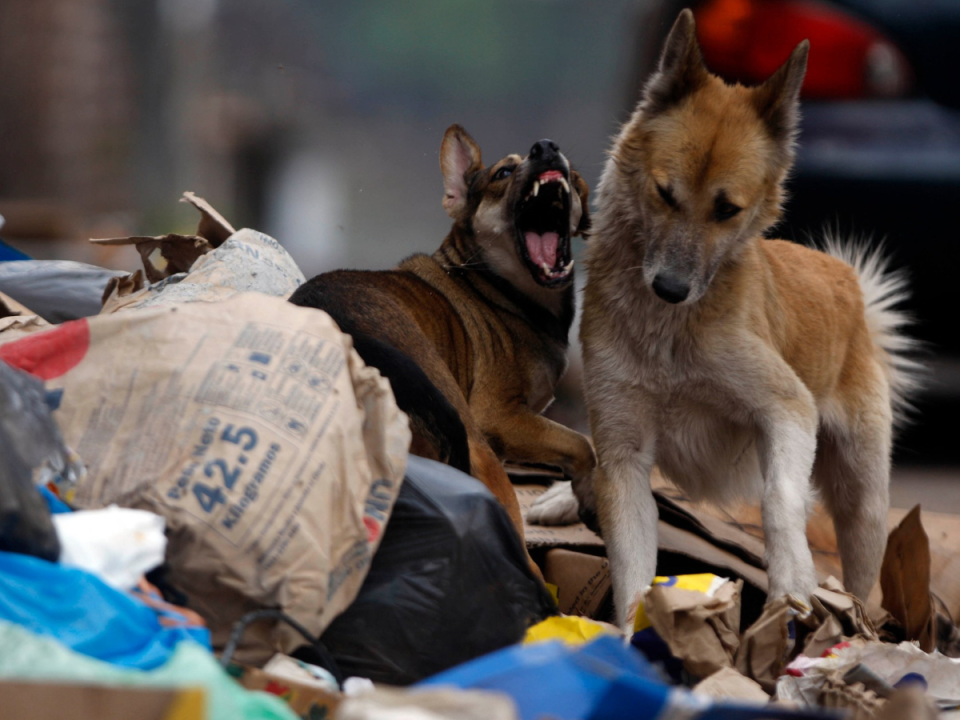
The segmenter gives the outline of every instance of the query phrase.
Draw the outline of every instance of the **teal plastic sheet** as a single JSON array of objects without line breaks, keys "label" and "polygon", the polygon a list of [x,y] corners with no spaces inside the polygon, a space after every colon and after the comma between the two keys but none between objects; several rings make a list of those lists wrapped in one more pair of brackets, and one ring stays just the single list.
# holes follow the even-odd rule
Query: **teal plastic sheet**
[{"label": "teal plastic sheet", "polygon": [[[209,651],[194,642],[187,641],[179,643],[165,664],[151,671],[120,668],[72,651],[51,638],[42,637],[14,624],[0,620],[0,678],[46,682],[68,682],[82,684],[163,688],[188,687],[204,689],[206,694],[206,720],[299,720],[281,699],[264,693],[248,691],[227,675]],[[64,709],[64,717],[69,717],[69,709]]]}]

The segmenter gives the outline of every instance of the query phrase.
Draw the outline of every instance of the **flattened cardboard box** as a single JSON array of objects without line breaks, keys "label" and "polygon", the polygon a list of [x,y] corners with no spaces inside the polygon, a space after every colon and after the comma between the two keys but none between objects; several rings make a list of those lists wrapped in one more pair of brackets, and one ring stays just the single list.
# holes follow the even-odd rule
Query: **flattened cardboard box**
[{"label": "flattened cardboard box", "polygon": [[604,557],[557,548],[547,551],[544,566],[544,580],[558,588],[558,606],[561,613],[595,618],[598,612],[611,591],[611,583],[609,561]]},{"label": "flattened cardboard box", "polygon": [[[763,544],[746,534],[712,519],[717,527],[708,527],[700,521],[700,516],[675,506],[665,507],[666,499],[657,497],[662,517],[670,517],[670,522],[661,519],[658,524],[658,546],[660,550],[685,556],[719,570],[726,571],[727,575],[742,579],[765,593],[768,586],[767,574],[762,567]],[[585,549],[589,552],[604,547],[603,540],[583,524],[546,527],[525,523],[524,529],[527,546],[532,549],[541,548]],[[514,485],[524,518],[535,500],[547,489],[541,485]],[[690,530],[670,523],[681,522]],[[760,557],[754,553],[759,549]]]},{"label": "flattened cardboard box", "polygon": [[12,720],[121,720],[204,720],[207,716],[205,710],[205,693],[200,689],[156,689],[5,680],[0,682],[0,717]]}]

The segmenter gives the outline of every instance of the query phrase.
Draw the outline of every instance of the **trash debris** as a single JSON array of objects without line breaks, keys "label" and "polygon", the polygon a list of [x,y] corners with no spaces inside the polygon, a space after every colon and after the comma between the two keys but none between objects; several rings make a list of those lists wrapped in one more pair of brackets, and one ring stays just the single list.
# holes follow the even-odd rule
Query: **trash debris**
[{"label": "trash debris", "polygon": [[916,505],[890,534],[881,569],[880,584],[883,595],[882,607],[890,613],[903,629],[905,640],[918,642],[921,649],[927,652],[933,651],[937,642],[937,614],[935,604],[930,593],[930,581],[931,561],[929,541],[920,520],[920,506]]},{"label": "trash debris", "polygon": [[[30,681],[41,692],[46,692],[51,683],[104,687],[173,688],[201,689],[205,697],[205,720],[296,720],[296,715],[281,699],[262,692],[251,692],[240,685],[223,670],[208,650],[194,642],[179,642],[163,664],[148,671],[118,666],[92,658],[69,649],[53,638],[40,636],[18,625],[0,620],[0,647],[17,648],[16,652],[0,653],[0,679]],[[60,718],[67,712],[62,705]],[[88,720],[100,720],[96,714]]]},{"label": "trash debris", "polygon": [[262,668],[265,673],[297,681],[303,684],[333,693],[339,692],[339,686],[334,676],[324,668],[310,664],[284,654],[278,653],[271,658]]},{"label": "trash debris", "polygon": [[898,645],[873,641],[844,643],[822,658],[803,658],[803,663],[791,663],[792,672],[779,678],[776,689],[778,699],[811,706],[829,703],[834,707],[847,707],[869,717],[885,708],[886,702],[895,698],[895,692],[911,684],[922,689],[926,699],[943,711],[960,709],[960,662],[940,655],[924,653],[916,644],[905,642]]},{"label": "trash debris", "polygon": [[221,301],[241,293],[255,292],[278,297],[287,297],[306,279],[287,252],[277,241],[262,233],[248,229],[236,231],[205,201],[188,192],[183,198],[202,211],[197,236],[168,235],[164,236],[99,239],[91,241],[103,245],[134,244],[141,253],[147,280],[153,283],[145,286],[136,273],[113,281],[102,295],[102,314],[114,313],[122,309],[141,309],[185,303]]},{"label": "trash debris", "polygon": [[340,692],[322,688],[301,679],[293,679],[287,676],[249,666],[234,665],[227,667],[227,672],[249,691],[257,691],[278,697],[286,704],[291,712],[303,720],[316,720],[320,718],[330,718],[334,716],[343,698]]},{"label": "trash debris", "polygon": [[[407,419],[396,407],[387,382],[360,362],[349,341],[325,314],[259,294],[239,294],[224,302],[179,305],[86,318],[0,346],[0,358],[46,379],[49,391],[61,391],[57,419],[69,444],[75,445],[90,470],[74,499],[79,508],[97,508],[112,504],[149,510],[165,517],[168,533],[167,562],[176,586],[209,625],[216,647],[223,647],[235,620],[257,607],[280,607],[317,635],[354,599],[368,568],[402,480],[409,438]],[[246,634],[239,658],[248,662],[265,661],[277,651],[291,652],[303,642],[290,627],[261,624]]]},{"label": "trash debris", "polygon": [[104,246],[134,245],[141,256],[147,281],[155,283],[177,274],[188,272],[199,257],[222,245],[236,231],[224,218],[203,199],[190,192],[185,192],[180,201],[190,203],[200,211],[201,218],[196,235],[169,234],[161,236],[136,236],[121,238],[91,239],[92,243]]},{"label": "trash debris", "polygon": [[731,667],[724,667],[697,684],[692,689],[694,693],[706,695],[716,698],[728,698],[760,702],[765,702],[769,701],[769,696],[758,683],[746,677]]},{"label": "trash debris", "polygon": [[37,489],[36,484],[44,484],[41,466],[72,483],[75,478],[74,459],[63,443],[59,428],[52,419],[43,383],[28,374],[18,371],[0,360],[0,550],[28,554],[54,561],[60,556],[60,544],[45,501]]},{"label": "trash debris", "polygon": [[555,616],[546,619],[535,625],[528,630],[523,642],[526,644],[556,640],[572,646],[581,645],[602,634],[622,635],[615,626],[591,620],[587,618],[574,616]]},{"label": "trash debris", "polygon": [[[741,581],[734,582],[711,574],[656,578],[652,587],[645,594],[637,610],[634,628],[635,633],[654,632],[666,645],[673,656],[681,660],[688,673],[697,678],[706,678],[724,668],[731,668],[739,643]],[[643,640],[638,639],[634,642],[639,644],[642,650]]]},{"label": "trash debris", "polygon": [[516,720],[517,714],[513,700],[500,693],[472,690],[435,689],[406,692],[382,688],[373,692],[344,700],[336,715],[337,720]]},{"label": "trash debris", "polygon": [[345,674],[361,676],[383,684],[407,685],[465,661],[522,640],[529,627],[554,612],[553,602],[530,572],[523,548],[502,506],[480,482],[447,465],[411,455],[407,465],[406,475],[382,542],[357,598],[327,629],[320,638]]},{"label": "trash debris", "polygon": [[97,510],[85,510],[52,516],[62,550],[60,561],[63,566],[83,569],[95,575],[112,587],[122,590],[132,590],[144,574],[163,563],[166,548],[165,523],[163,517],[148,511],[113,506]]},{"label": "trash debris", "polygon": [[166,662],[177,645],[185,640],[209,647],[209,634],[206,628],[167,626],[161,623],[156,611],[134,597],[108,586],[95,576],[82,570],[69,568],[26,555],[0,552],[0,619],[17,623],[35,633],[51,637],[82,654],[124,667],[153,669]]},{"label": "trash debris", "polygon": [[115,278],[125,275],[123,271],[112,270],[78,262],[63,260],[24,260],[0,263],[0,291],[28,308],[49,323],[59,323],[96,315],[101,311],[104,288]]},{"label": "trash debris", "polygon": [[600,616],[604,609],[604,605],[612,602],[612,587],[608,560],[604,557],[560,548],[547,550],[544,561],[544,580],[556,587],[558,606],[561,613],[594,618]]},{"label": "trash debris", "polygon": [[[680,503],[673,495],[668,497],[659,492],[655,494],[660,514],[658,525],[659,566],[668,566],[678,574],[710,573],[743,580],[741,603],[743,618],[750,623],[760,616],[766,598],[767,578],[763,563],[763,544],[748,533]],[[602,539],[582,523],[565,526],[525,525],[524,530],[528,548],[534,553],[545,550],[545,559],[546,580],[561,589],[558,600],[562,612],[576,612],[573,604],[589,606],[586,614],[595,619],[607,620],[612,606],[612,595],[607,572],[602,570],[603,560],[589,559],[604,548]],[[546,488],[540,485],[520,484],[515,487],[523,515]],[[527,472],[514,478],[515,482],[527,483],[538,477]],[[562,555],[560,551],[586,556]]]},{"label": "trash debris", "polygon": [[67,711],[71,720],[184,720],[204,720],[206,701],[204,691],[197,689],[168,689],[122,688],[98,685],[83,685],[63,683],[45,683],[6,681],[0,680],[0,704],[6,717],[34,720],[60,720]]},{"label": "trash debris", "polygon": [[641,654],[615,637],[604,635],[582,646],[571,648],[558,641],[511,647],[480,658],[431,678],[415,688],[448,686],[499,691],[513,697],[522,720],[537,720],[544,717],[554,717],[566,720],[617,720],[628,717],[640,720],[673,717],[748,720],[752,718],[840,718],[824,710],[804,708],[794,710],[767,704],[712,699],[667,685]]}]

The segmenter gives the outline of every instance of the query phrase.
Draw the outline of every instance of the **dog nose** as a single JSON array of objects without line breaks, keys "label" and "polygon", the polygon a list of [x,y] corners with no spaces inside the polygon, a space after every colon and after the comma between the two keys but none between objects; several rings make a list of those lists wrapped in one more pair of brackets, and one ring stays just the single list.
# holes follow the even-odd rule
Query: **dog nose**
[{"label": "dog nose", "polygon": [[534,144],[530,150],[529,157],[535,160],[540,159],[547,160],[551,159],[557,155],[559,151],[558,145],[550,139],[543,139]]},{"label": "dog nose", "polygon": [[679,303],[685,300],[689,296],[690,287],[682,281],[665,274],[658,274],[654,279],[652,285],[653,289],[657,296],[666,301],[673,304]]}]

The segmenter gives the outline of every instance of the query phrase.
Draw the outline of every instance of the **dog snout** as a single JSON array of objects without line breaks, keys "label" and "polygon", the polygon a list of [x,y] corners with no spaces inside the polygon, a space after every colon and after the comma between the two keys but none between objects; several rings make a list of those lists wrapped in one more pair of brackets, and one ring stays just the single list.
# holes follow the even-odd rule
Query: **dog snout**
[{"label": "dog snout", "polygon": [[670,303],[675,304],[682,302],[688,297],[690,290],[690,285],[680,279],[664,273],[658,273],[653,280],[652,287],[657,296]]},{"label": "dog snout", "polygon": [[532,147],[529,153],[530,159],[547,161],[556,157],[559,153],[559,148],[557,144],[551,140],[547,139],[543,139],[535,143]]}]

